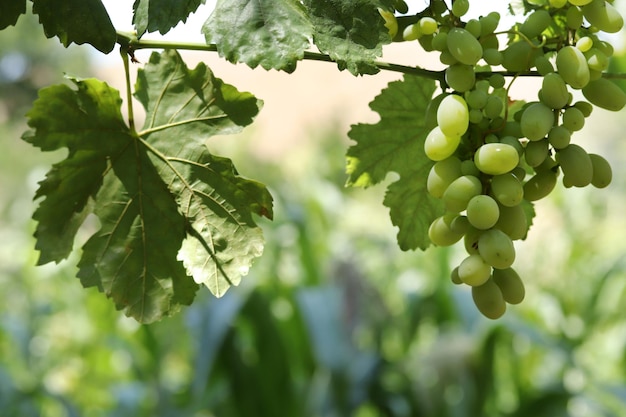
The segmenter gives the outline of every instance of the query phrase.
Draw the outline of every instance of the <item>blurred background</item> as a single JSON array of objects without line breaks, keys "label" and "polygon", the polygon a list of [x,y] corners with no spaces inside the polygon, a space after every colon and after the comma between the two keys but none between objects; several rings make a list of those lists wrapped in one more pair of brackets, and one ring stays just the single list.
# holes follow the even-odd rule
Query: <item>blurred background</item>
[{"label": "blurred background", "polygon": [[[275,197],[275,221],[260,220],[267,240],[264,256],[257,261],[243,284],[216,300],[203,288],[192,306],[173,317],[151,325],[140,325],[115,311],[112,303],[94,289],[84,290],[75,276],[75,258],[61,264],[36,267],[31,215],[36,205],[32,200],[38,182],[60,155],[43,154],[18,138],[26,128],[24,116],[40,87],[62,81],[63,71],[84,77],[96,76],[121,89],[123,73],[120,59],[95,57],[87,46],[63,49],[56,40],[46,40],[35,19],[22,16],[17,26],[0,33],[0,193],[0,417],[113,417],[345,416],[538,417],[626,416],[626,215],[624,115],[595,110],[575,140],[589,151],[605,155],[614,166],[614,183],[607,189],[559,189],[536,206],[537,216],[528,239],[518,244],[516,267],[527,286],[527,299],[496,322],[483,318],[474,308],[469,291],[449,282],[450,268],[462,257],[461,248],[434,248],[424,252],[400,252],[395,241],[396,232],[382,203],[385,185],[365,190],[345,188],[344,158],[350,124],[378,120],[367,105],[387,83],[401,76],[389,73],[357,78],[337,71],[333,64],[302,63],[293,75],[229,65],[214,54],[187,54],[188,64],[202,59],[224,80],[266,101],[258,120],[241,135],[215,138],[208,143],[213,152],[233,159],[241,174],[267,183]],[[391,46],[384,54],[387,61],[414,64],[425,62],[416,45]],[[150,52],[140,51],[137,57],[144,63]]]}]

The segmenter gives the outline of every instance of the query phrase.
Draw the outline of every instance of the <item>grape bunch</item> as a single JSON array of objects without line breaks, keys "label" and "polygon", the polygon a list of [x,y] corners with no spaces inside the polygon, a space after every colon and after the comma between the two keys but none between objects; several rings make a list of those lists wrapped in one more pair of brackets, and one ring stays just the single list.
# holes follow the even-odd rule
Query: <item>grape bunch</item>
[{"label": "grape bunch", "polygon": [[[427,192],[444,203],[445,212],[431,223],[427,235],[436,246],[449,246],[463,240],[467,255],[451,273],[453,283],[470,285],[475,306],[485,316],[494,320],[504,314],[508,304],[519,304],[525,297],[524,283],[513,267],[516,255],[513,241],[526,238],[530,225],[529,209],[534,202],[550,195],[560,176],[564,187],[608,187],[613,174],[606,158],[586,151],[572,140],[573,134],[581,129],[595,106],[614,111],[620,110],[626,103],[626,94],[610,80],[603,77],[614,49],[602,37],[602,32],[615,33],[623,27],[623,18],[608,0],[543,0],[525,1],[525,20],[506,31],[496,32],[501,17],[496,11],[476,19],[462,20],[469,8],[469,0],[453,0],[450,6],[442,0],[432,0],[427,8],[416,16],[413,23],[399,28],[392,13],[385,18],[389,28],[401,33],[403,40],[417,40],[425,50],[439,54],[440,62],[447,66],[441,92],[433,98],[426,112],[426,126],[430,131],[425,139],[424,152],[434,163],[426,180]],[[523,75],[543,77],[536,100],[524,103],[509,98],[510,86]]]}]

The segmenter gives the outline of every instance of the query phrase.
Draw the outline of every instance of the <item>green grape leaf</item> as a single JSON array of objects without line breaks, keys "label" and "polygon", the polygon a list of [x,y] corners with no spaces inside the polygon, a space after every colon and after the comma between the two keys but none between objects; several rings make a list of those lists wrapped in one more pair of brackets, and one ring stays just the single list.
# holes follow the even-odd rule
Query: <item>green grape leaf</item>
[{"label": "green grape leaf", "polygon": [[45,35],[50,38],[56,35],[65,47],[73,42],[77,44],[89,43],[104,54],[113,51],[117,38],[116,31],[103,4],[100,0],[33,0],[33,12],[39,15],[39,19],[44,28]]},{"label": "green grape leaf", "polygon": [[216,44],[220,55],[232,62],[242,62],[254,68],[259,65],[266,69],[276,69],[291,72],[295,70],[297,61],[303,58],[305,50],[309,47],[312,34],[312,26],[299,1],[293,0],[218,0],[215,9],[202,28],[207,43]]},{"label": "green grape leaf", "polygon": [[430,223],[443,212],[443,203],[429,195],[426,189],[426,181],[428,173],[433,163],[424,154],[424,141],[428,132],[425,122],[426,109],[435,89],[434,81],[415,76],[405,75],[403,80],[391,82],[370,104],[370,108],[380,114],[380,121],[375,124],[361,124],[353,125],[348,135],[357,143],[348,149],[347,158],[348,185],[366,187],[374,185],[384,180],[388,173],[395,172],[400,178],[389,186],[384,202],[385,206],[389,207],[392,223],[399,227],[398,242],[402,250],[417,249],[425,249],[431,244],[427,234]]},{"label": "green grape leaf", "polygon": [[119,93],[100,80],[73,80],[77,90],[61,84],[43,89],[28,115],[30,130],[23,135],[23,139],[47,152],[67,147],[67,158],[53,166],[41,183],[36,196],[43,199],[35,212],[37,247],[41,252],[40,263],[61,260],[70,254],[76,233],[88,214],[95,214],[102,226],[85,242],[77,276],[85,287],[95,286],[113,300],[117,308],[141,322],[153,322],[192,302],[199,283],[204,283],[219,297],[231,285],[237,284],[263,250],[263,235],[253,219],[254,214],[272,218],[272,197],[263,185],[239,176],[231,161],[211,154],[203,141],[213,135],[237,132],[252,121],[262,103],[249,93],[241,93],[214,76],[203,63],[190,71],[175,51],[166,51],[161,54],[154,53],[138,77],[136,96],[147,109],[145,129],[137,133],[125,123],[121,115]]},{"label": "green grape leaf", "polygon": [[[262,103],[249,93],[240,93],[214,76],[204,64],[200,64],[193,70],[188,69],[175,51],[167,51],[162,54],[153,54],[145,68],[138,73],[136,96],[146,109],[146,121],[142,135],[161,155],[161,174],[176,195],[182,211],[190,222],[190,229],[179,256],[196,282],[203,283],[217,296],[221,296],[230,285],[236,285],[247,272],[253,260],[261,254],[263,246],[262,230],[254,223],[252,214],[273,218],[271,195],[263,185],[239,176],[230,160],[211,155],[202,142],[192,140],[219,134],[234,133],[251,122]],[[187,139],[186,143],[171,141],[172,135]],[[169,97],[165,103],[163,97]]]},{"label": "green grape leaf", "polygon": [[329,55],[333,60],[337,62],[340,70],[348,69],[354,75],[378,73],[379,69],[375,64],[375,60],[382,55],[382,46],[390,42],[391,38],[377,9],[381,4],[376,0],[305,0],[304,3],[307,8],[314,27],[313,41],[320,51]]},{"label": "green grape leaf", "polygon": [[21,15],[26,13],[26,0],[13,0],[8,2],[4,2],[0,15],[0,30],[7,28],[9,26],[15,25],[18,19]]},{"label": "green grape leaf", "polygon": [[153,32],[158,31],[162,34],[166,33],[180,22],[185,22],[189,15],[197,10],[200,5],[205,3],[205,0],[136,0],[133,6],[133,21],[138,37],[140,37],[147,32]]}]

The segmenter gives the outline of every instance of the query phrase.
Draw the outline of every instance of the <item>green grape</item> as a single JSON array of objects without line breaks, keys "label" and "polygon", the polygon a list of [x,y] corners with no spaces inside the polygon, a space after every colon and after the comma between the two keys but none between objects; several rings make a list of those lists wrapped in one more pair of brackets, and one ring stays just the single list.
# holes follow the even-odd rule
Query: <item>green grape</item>
[{"label": "green grape", "polygon": [[594,0],[568,0],[569,3],[575,6],[583,6],[588,4],[592,2]]},{"label": "green grape", "polygon": [[576,30],[580,28],[583,23],[584,16],[581,10],[577,7],[569,7],[566,12],[566,24],[569,29]]},{"label": "green grape", "polygon": [[522,40],[511,43],[503,52],[502,66],[507,70],[513,72],[521,72],[529,70],[535,59],[535,52],[530,44],[523,40]]},{"label": "green grape", "polygon": [[469,110],[466,102],[460,95],[452,94],[445,97],[441,102],[438,108],[437,115],[437,120],[439,128],[446,136],[459,137],[463,135],[467,131],[469,124]]},{"label": "green grape", "polygon": [[470,123],[476,124],[480,123],[483,119],[483,114],[481,110],[477,109],[471,109],[469,113],[469,119]]},{"label": "green grape", "polygon": [[535,141],[543,139],[554,125],[554,114],[552,109],[544,104],[539,102],[534,102],[525,108],[521,116],[520,125],[522,134],[531,141]]},{"label": "green grape", "polygon": [[502,54],[498,49],[494,48],[490,48],[488,49],[484,49],[483,52],[483,58],[485,62],[489,65],[496,66],[501,64],[503,59],[503,55]]},{"label": "green grape", "polygon": [[490,265],[495,268],[502,269],[510,267],[513,263],[515,259],[515,250],[511,238],[501,230],[493,228],[482,233],[478,241],[478,250],[481,257]]},{"label": "green grape", "polygon": [[505,83],[505,79],[503,75],[502,74],[494,73],[489,78],[489,85],[495,89],[499,89],[504,87]]},{"label": "green grape", "polygon": [[479,41],[482,47],[483,51],[483,56],[485,50],[488,49],[500,50],[500,43],[497,36],[493,35],[495,36],[486,36],[479,39]]},{"label": "green grape", "polygon": [[452,230],[449,224],[455,215],[446,214],[446,215],[436,218],[431,224],[428,231],[429,240],[436,246],[450,246],[457,242],[463,237],[463,233],[458,233]]},{"label": "green grape", "polygon": [[626,104],[626,93],[611,80],[602,78],[592,81],[582,89],[583,96],[591,103],[599,107],[612,111],[620,111]]},{"label": "green grape", "polygon": [[458,273],[458,267],[455,267],[451,272],[451,280],[454,284],[458,285],[463,284],[463,280],[462,282],[461,280]]},{"label": "green grape", "polygon": [[549,3],[550,7],[555,8],[560,8],[564,7],[567,3],[567,0],[549,0]]},{"label": "green grape", "polygon": [[548,157],[549,153],[549,143],[547,139],[540,139],[542,140],[528,142],[525,149],[525,160],[528,165],[532,167],[536,167],[540,165]]},{"label": "green grape", "polygon": [[551,146],[556,149],[561,149],[569,145],[571,137],[571,132],[563,126],[554,126],[548,134],[548,141]]},{"label": "green grape", "polygon": [[498,175],[506,173],[512,170],[519,162],[519,155],[517,151],[513,146],[501,143],[489,143],[481,146],[476,152],[474,156],[474,161],[479,170],[485,174],[494,175]]},{"label": "green grape", "polygon": [[450,226],[451,230],[462,235],[464,235],[467,233],[471,226],[466,216],[461,215],[457,215],[451,222],[449,226]]},{"label": "green grape", "polygon": [[479,286],[485,283],[491,276],[492,267],[478,254],[472,254],[467,257],[459,264],[458,271],[459,279],[464,283],[471,286]]},{"label": "green grape", "polygon": [[515,138],[520,138],[524,137],[524,136],[521,130],[521,126],[519,122],[520,121],[510,120],[505,123],[505,124],[500,133],[503,136],[511,136]]},{"label": "green grape", "polygon": [[544,104],[552,109],[560,109],[567,105],[569,98],[569,92],[566,84],[562,77],[557,73],[548,73],[543,78],[541,90],[541,100]]},{"label": "green grape", "polygon": [[609,163],[606,159],[601,156],[596,154],[590,153],[589,156],[591,160],[593,168],[593,174],[591,183],[594,187],[599,188],[604,188],[608,186],[611,182],[612,178],[612,171],[611,167]]},{"label": "green grape", "polygon": [[604,32],[613,33],[619,32],[623,26],[624,22],[622,17],[618,10],[609,2],[602,0],[594,0],[582,7],[582,13],[589,23]]},{"label": "green grape", "polygon": [[586,151],[581,147],[575,144],[570,144],[556,153],[556,160],[559,164],[564,175],[563,180],[564,186],[569,187],[573,186],[578,187],[585,187],[591,183],[593,176],[593,167],[591,159]]},{"label": "green grape", "polygon": [[464,245],[465,249],[468,254],[478,254],[478,243],[479,239],[483,232],[483,230],[477,229],[470,225],[469,229],[466,232],[464,238]]},{"label": "green grape", "polygon": [[472,160],[465,160],[461,162],[461,171],[462,175],[471,175],[477,177],[479,177],[481,174],[475,164]]},{"label": "green grape", "polygon": [[609,59],[600,49],[596,48],[592,48],[583,54],[587,60],[587,63],[590,70],[597,72],[601,72],[607,69],[609,65]]},{"label": "green grape", "polygon": [[472,89],[476,81],[474,69],[472,65],[466,65],[459,63],[460,64],[455,64],[448,67],[445,72],[445,81],[451,88],[459,92],[464,92]]},{"label": "green grape", "polygon": [[418,21],[419,29],[420,27],[420,32],[424,35],[431,35],[435,33],[437,31],[438,27],[436,20],[430,17],[423,17]]},{"label": "green grape", "polygon": [[422,34],[419,26],[416,22],[415,24],[411,24],[405,27],[402,33],[402,37],[404,41],[410,41],[417,40],[421,38],[423,34]]},{"label": "green grape", "polygon": [[465,97],[467,104],[470,109],[482,109],[486,105],[489,95],[485,91],[474,89],[467,93]]},{"label": "green grape", "polygon": [[444,13],[448,10],[446,3],[442,0],[432,0],[430,3],[430,8],[432,12],[438,15],[440,15]]},{"label": "green grape", "polygon": [[562,119],[562,125],[571,132],[580,131],[583,127],[585,122],[585,118],[582,112],[578,108],[574,107],[569,107],[563,112]]},{"label": "green grape", "polygon": [[608,42],[596,39],[594,42],[594,46],[604,53],[607,57],[611,57],[614,53],[614,49],[612,45]]},{"label": "green grape", "polygon": [[447,43],[448,49],[453,56],[460,62],[467,65],[475,65],[480,59],[482,57],[483,51],[481,44],[470,32],[462,28],[453,28],[448,32]]},{"label": "green grape", "polygon": [[550,73],[554,73],[554,68],[548,57],[542,54],[535,56],[534,64],[539,74],[544,76]]},{"label": "green grape", "polygon": [[540,35],[552,22],[552,17],[547,10],[539,9],[528,15],[528,16],[519,29],[526,37],[530,38],[534,38]]},{"label": "green grape", "polygon": [[449,50],[445,49],[447,50],[442,51],[439,58],[440,62],[445,65],[448,66],[458,63],[458,60],[451,54]]},{"label": "green grape", "polygon": [[519,179],[514,175],[510,173],[493,176],[491,183],[491,193],[500,204],[504,206],[510,207],[518,205],[523,200],[523,187]]},{"label": "green grape", "polygon": [[558,171],[558,163],[550,156],[548,156],[541,164],[536,167],[534,167],[534,172],[539,172],[549,170],[554,171]]},{"label": "green grape", "polygon": [[425,153],[428,158],[434,161],[440,161],[449,157],[456,151],[460,142],[460,136],[449,136],[443,133],[439,127],[437,126],[430,131],[425,140],[424,147]]},{"label": "green grape", "polygon": [[573,46],[565,46],[557,53],[556,62],[557,70],[565,82],[576,89],[582,89],[590,80],[590,74],[588,65],[585,56],[580,50]]},{"label": "green grape", "polygon": [[455,157],[449,157],[434,164],[429,172],[427,179],[427,190],[434,198],[441,198],[447,188],[453,181],[461,176],[461,161]]},{"label": "green grape", "polygon": [[500,230],[509,236],[513,240],[517,240],[525,238],[528,231],[528,221],[522,205],[518,205],[509,207],[503,206],[500,207],[500,216],[497,223],[494,227]]},{"label": "green grape", "polygon": [[457,17],[461,17],[467,13],[469,9],[469,0],[455,0],[452,5],[452,9],[451,10],[453,15]]},{"label": "green grape", "polygon": [[426,109],[425,120],[425,126],[428,130],[432,130],[433,128],[437,126],[437,113],[439,106],[442,101],[448,94],[446,93],[441,93],[433,98],[428,104]]},{"label": "green grape", "polygon": [[511,175],[512,173],[518,180],[523,181],[526,176],[526,170],[522,167],[518,165],[518,166],[511,171]]},{"label": "green grape", "polygon": [[549,170],[542,170],[529,179],[524,185],[524,198],[528,201],[536,201],[548,196],[555,186],[557,177],[556,172]]},{"label": "green grape", "polygon": [[497,202],[491,197],[487,195],[476,195],[468,202],[467,211],[467,218],[470,224],[477,229],[485,230],[494,226],[498,220],[499,216],[499,208]]},{"label": "green grape", "polygon": [[464,29],[471,33],[475,38],[479,38],[481,34],[481,23],[476,19],[471,19],[466,22]]},{"label": "green grape", "polygon": [[579,38],[575,45],[580,51],[584,53],[591,49],[593,45],[593,41],[590,37],[586,36]]},{"label": "green grape", "polygon": [[500,115],[504,109],[504,104],[503,99],[499,97],[494,95],[488,96],[487,102],[483,110],[484,114],[487,118],[494,119]]},{"label": "green grape", "polygon": [[[589,117],[591,114],[593,110],[593,106],[589,102],[583,101],[577,101],[577,102],[573,104],[573,106],[580,110],[583,113],[584,117]],[[598,84],[593,83],[596,85]],[[584,96],[584,91],[583,94]]]},{"label": "green grape", "polygon": [[458,213],[465,210],[470,199],[475,196],[481,194],[482,190],[482,184],[476,176],[464,175],[453,181],[446,189],[442,197],[445,206],[448,211],[454,213]]},{"label": "green grape", "polygon": [[518,154],[521,158],[524,152],[524,148],[522,144],[520,143],[519,139],[513,136],[507,135],[500,138],[500,143],[506,144],[512,146],[517,150]]},{"label": "green grape", "polygon": [[447,51],[447,39],[448,33],[443,31],[439,31],[436,35],[433,36],[432,45],[433,49],[440,52]]},{"label": "green grape", "polygon": [[522,302],[525,297],[525,288],[523,283],[517,272],[512,268],[508,268],[506,269],[496,269],[493,271],[492,278],[495,283],[501,290],[504,300],[510,304],[518,304]]},{"label": "green grape", "polygon": [[481,36],[484,37],[491,34],[495,32],[499,23],[500,19],[500,13],[493,11],[486,15],[487,16],[482,16],[479,20],[481,24]]},{"label": "green grape", "polygon": [[394,0],[394,7],[398,12],[402,14],[406,14],[407,13],[409,9],[407,3],[403,0]]},{"label": "green grape", "polygon": [[472,286],[472,296],[474,303],[481,314],[490,319],[494,320],[500,318],[506,311],[506,303],[500,289],[493,280],[489,279],[482,286]]}]

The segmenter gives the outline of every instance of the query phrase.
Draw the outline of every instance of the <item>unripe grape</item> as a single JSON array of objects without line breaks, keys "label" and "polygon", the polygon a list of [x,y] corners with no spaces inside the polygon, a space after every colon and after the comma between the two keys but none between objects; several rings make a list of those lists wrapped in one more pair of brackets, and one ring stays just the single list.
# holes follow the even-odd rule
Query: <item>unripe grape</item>
[{"label": "unripe grape", "polygon": [[565,46],[557,53],[556,62],[557,70],[565,82],[574,88],[579,89],[584,87],[590,80],[589,68],[585,57],[581,51],[573,46]]},{"label": "unripe grape", "polygon": [[434,198],[441,198],[449,185],[456,179],[461,176],[461,161],[455,157],[450,157],[443,160],[436,162],[431,169],[427,178],[427,190]]},{"label": "unripe grape", "polygon": [[416,40],[421,38],[423,34],[422,34],[419,26],[416,22],[415,24],[411,24],[405,27],[402,33],[402,36],[405,41],[411,41]]},{"label": "unripe grape", "polygon": [[432,243],[438,246],[450,246],[457,242],[463,237],[463,233],[459,233],[452,230],[449,224],[454,216],[449,215],[445,215],[435,219],[431,224],[428,231],[428,236]]},{"label": "unripe grape", "polygon": [[575,46],[582,52],[586,52],[590,49],[591,49],[593,45],[593,41],[590,37],[586,36],[582,37],[577,41]]},{"label": "unripe grape", "polygon": [[438,27],[438,25],[434,18],[428,17],[422,17],[418,22],[419,27],[422,34],[427,35],[431,35],[433,34],[437,31]]},{"label": "unripe grape", "polygon": [[425,153],[428,158],[434,161],[440,161],[449,157],[456,151],[460,142],[460,136],[451,136],[444,134],[438,126],[430,131],[425,140],[424,147]]},{"label": "unripe grape", "polygon": [[406,14],[407,13],[409,9],[407,3],[403,0],[394,0],[393,5],[396,10],[400,13],[402,14]]},{"label": "unripe grape", "polygon": [[521,26],[520,30],[523,34],[529,38],[534,38],[540,35],[552,22],[552,17],[547,11],[542,9],[538,9],[528,15],[528,16]]},{"label": "unripe grape", "polygon": [[569,29],[576,30],[580,28],[583,23],[584,16],[581,10],[577,7],[569,7],[566,12],[566,24]]},{"label": "unripe grape", "polygon": [[473,161],[474,160],[465,160],[461,162],[461,171],[462,175],[471,175],[476,177],[480,177],[481,173],[478,169]]},{"label": "unripe grape", "polygon": [[554,124],[554,114],[551,108],[540,102],[535,102],[526,107],[521,116],[520,125],[523,135],[527,138],[532,141],[540,140],[546,136]]},{"label": "unripe grape", "polygon": [[556,185],[557,176],[555,172],[550,170],[542,170],[529,179],[524,185],[524,198],[528,201],[537,201],[549,195]]},{"label": "unripe grape", "polygon": [[585,118],[582,112],[578,108],[574,107],[569,107],[563,112],[562,119],[562,125],[567,129],[573,132],[581,130],[584,126]]},{"label": "unripe grape", "polygon": [[489,78],[489,83],[492,88],[496,89],[503,88],[505,84],[505,79],[503,75],[502,74],[494,73]]},{"label": "unripe grape", "polygon": [[591,82],[583,88],[582,92],[584,96],[588,101],[597,106],[612,111],[620,111],[626,104],[626,93],[612,81],[604,78],[600,78]]},{"label": "unripe grape", "polygon": [[489,95],[484,91],[475,89],[466,94],[466,101],[469,108],[474,109],[482,109],[486,105]]},{"label": "unripe grape", "polygon": [[541,100],[544,104],[553,109],[560,109],[567,105],[569,98],[569,94],[566,83],[558,73],[548,73],[543,78],[541,92]]},{"label": "unripe grape", "polygon": [[445,72],[445,81],[451,88],[459,92],[464,92],[470,90],[474,85],[476,80],[473,65],[466,65],[459,63],[460,64],[455,64],[448,67]]},{"label": "unripe grape", "polygon": [[467,131],[469,124],[469,113],[467,103],[461,96],[454,94],[450,94],[443,99],[438,107],[437,116],[437,120],[440,130],[447,136],[461,136]]},{"label": "unripe grape", "polygon": [[521,72],[529,70],[534,61],[535,56],[535,52],[532,47],[527,41],[522,40],[514,42],[507,47],[503,52],[502,66],[509,71],[514,72]]},{"label": "unripe grape", "polygon": [[466,232],[464,238],[464,245],[465,249],[468,254],[478,254],[478,241],[480,237],[484,231],[473,227],[470,225],[469,229]]},{"label": "unripe grape", "polygon": [[493,271],[492,278],[495,283],[500,289],[504,299],[507,303],[514,304],[518,304],[522,302],[525,296],[525,288],[523,283],[516,271],[512,268],[505,269],[496,269]]},{"label": "unripe grape", "polygon": [[513,240],[525,239],[529,226],[527,217],[521,204],[512,207],[500,206],[500,216],[497,223],[494,227],[500,230],[509,236]]},{"label": "unripe grape", "polygon": [[490,48],[488,49],[484,49],[483,52],[483,58],[485,62],[489,65],[491,65],[496,66],[501,64],[503,60],[503,55],[498,49],[494,48]]},{"label": "unripe grape", "polygon": [[426,109],[425,122],[425,127],[429,130],[431,130],[438,125],[437,118],[437,114],[438,108],[443,99],[449,94],[446,93],[441,93],[433,98],[428,104]]},{"label": "unripe grape", "polygon": [[478,229],[485,230],[494,226],[498,220],[499,216],[499,208],[497,202],[491,197],[487,195],[477,195],[470,200],[467,207],[467,219],[471,225]]},{"label": "unripe grape", "polygon": [[593,167],[591,159],[586,151],[581,147],[575,144],[571,144],[564,148],[557,151],[556,160],[559,164],[564,175],[563,180],[563,184],[567,187],[573,186],[578,187],[585,187],[591,183],[593,176]]},{"label": "unripe grape", "polygon": [[458,266],[451,271],[451,280],[454,284],[458,285],[463,284],[463,282],[460,278],[458,272]]},{"label": "unripe grape", "polygon": [[461,262],[458,268],[458,274],[461,281],[470,286],[479,286],[485,283],[491,276],[492,267],[478,254],[471,254]]},{"label": "unripe grape", "polygon": [[521,158],[524,152],[524,147],[516,137],[507,135],[500,138],[500,143],[506,144],[512,146],[517,150],[518,154]]},{"label": "unripe grape", "polygon": [[471,19],[466,22],[464,29],[471,33],[475,38],[479,38],[481,34],[481,23],[476,19]]},{"label": "unripe grape", "polygon": [[523,200],[523,186],[517,177],[509,172],[507,174],[497,175],[492,178],[491,183],[491,192],[497,201],[504,206],[508,206],[509,207],[517,205]]},{"label": "unripe grape", "polygon": [[483,110],[485,116],[491,119],[495,119],[497,117],[503,112],[504,108],[504,104],[503,99],[499,97],[494,95],[488,96],[487,102]]},{"label": "unripe grape", "polygon": [[624,22],[622,17],[618,10],[613,5],[607,1],[601,0],[594,0],[582,7],[582,13],[589,23],[602,31],[610,33],[617,33],[623,26]]},{"label": "unripe grape", "polygon": [[493,320],[500,318],[506,311],[506,303],[500,289],[493,280],[489,279],[483,285],[472,287],[472,296],[474,303],[479,311],[486,317]]},{"label": "unripe grape", "polygon": [[475,65],[480,59],[482,57],[483,51],[481,44],[470,32],[462,28],[453,28],[448,32],[447,43],[448,49],[453,56],[460,62],[467,65]]},{"label": "unripe grape", "polygon": [[544,76],[550,73],[554,73],[554,68],[548,57],[542,54],[536,56],[534,61],[534,65],[536,68],[539,74]]},{"label": "unripe grape", "polygon": [[486,15],[487,16],[482,16],[479,20],[481,24],[481,36],[483,37],[491,34],[495,32],[499,23],[500,19],[500,13],[493,11]]},{"label": "unripe grape", "polygon": [[607,69],[609,64],[609,59],[602,51],[597,48],[592,48],[583,54],[586,58],[589,69],[597,72],[601,72]]},{"label": "unripe grape", "polygon": [[489,143],[481,146],[476,152],[474,156],[474,161],[479,170],[484,173],[491,175],[498,175],[506,173],[512,170],[519,162],[519,155],[517,151],[513,146],[501,143]]},{"label": "unripe grape", "polygon": [[577,6],[583,6],[589,4],[589,3],[594,0],[568,0],[570,4]]},{"label": "unripe grape", "polygon": [[447,39],[448,33],[443,31],[439,32],[433,36],[432,45],[433,49],[437,51],[447,51]]},{"label": "unripe grape", "polygon": [[499,229],[492,228],[484,232],[480,237],[478,241],[478,248],[480,256],[490,265],[495,268],[502,269],[510,267],[513,263],[515,259],[515,250],[511,238]]},{"label": "unripe grape", "polygon": [[567,0],[549,0],[549,3],[550,7],[555,8],[560,8],[564,7],[567,3]]},{"label": "unripe grape", "polygon": [[462,235],[464,235],[467,233],[471,226],[466,216],[460,215],[456,215],[452,220],[449,225],[451,230]]},{"label": "unripe grape", "polygon": [[452,5],[452,9],[451,10],[453,15],[457,17],[461,17],[467,13],[469,9],[469,0],[455,0]]},{"label": "unripe grape", "polygon": [[590,116],[593,110],[593,106],[589,102],[583,101],[577,101],[577,102],[573,104],[573,106],[580,110],[585,118]]},{"label": "unripe grape", "polygon": [[610,183],[612,179],[612,171],[611,167],[609,163],[606,159],[599,155],[590,153],[589,156],[591,160],[593,168],[593,175],[591,183],[594,187],[599,188],[603,188],[607,187]]},{"label": "unripe grape", "polygon": [[447,210],[454,213],[458,213],[465,210],[470,199],[475,196],[481,194],[482,190],[482,184],[478,178],[473,176],[465,175],[458,178],[451,183],[443,194],[442,199]]},{"label": "unripe grape", "polygon": [[525,149],[525,160],[528,165],[532,167],[536,167],[540,165],[548,156],[549,152],[549,144],[547,139],[540,139],[542,140],[528,142],[528,143]]},{"label": "unripe grape", "polygon": [[554,126],[548,134],[548,141],[553,148],[557,149],[561,149],[569,145],[571,137],[571,132],[563,126]]}]

